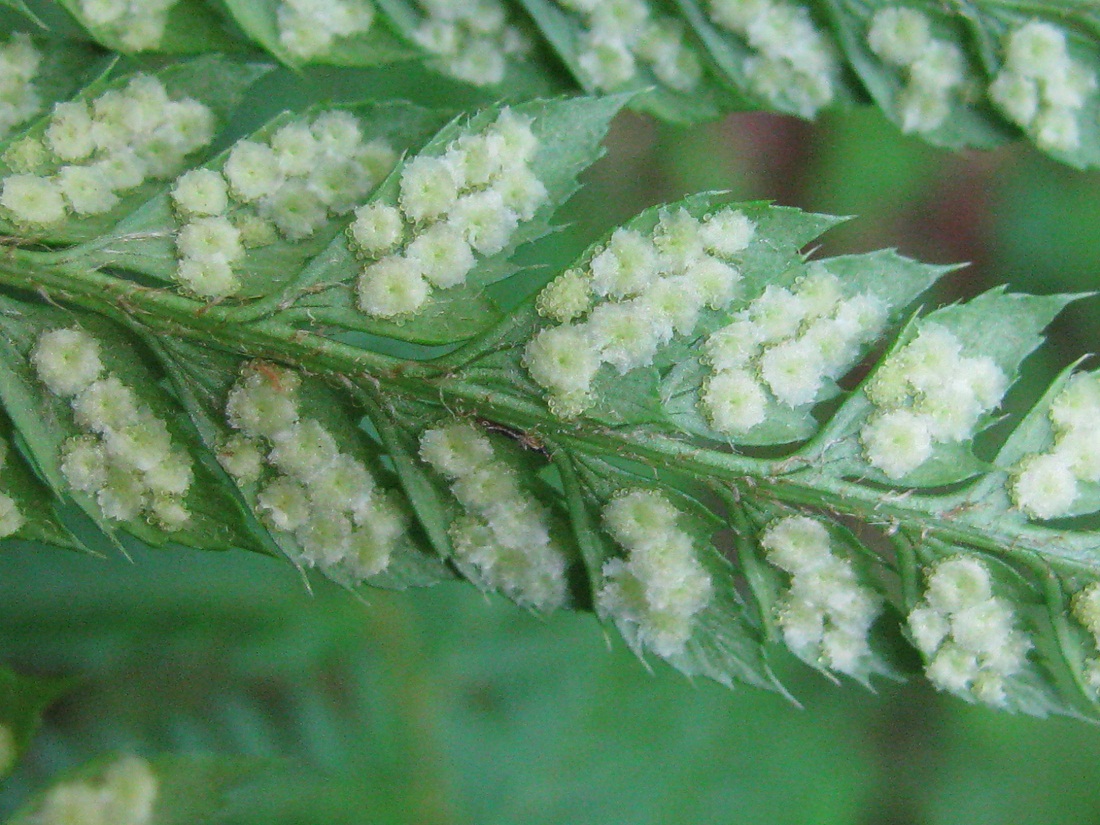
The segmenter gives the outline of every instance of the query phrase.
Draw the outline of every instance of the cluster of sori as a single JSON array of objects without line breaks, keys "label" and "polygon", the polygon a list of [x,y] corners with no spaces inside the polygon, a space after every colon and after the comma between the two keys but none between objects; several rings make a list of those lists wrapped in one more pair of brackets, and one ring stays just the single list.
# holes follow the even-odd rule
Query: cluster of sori
[{"label": "cluster of sori", "polygon": [[905,73],[906,82],[896,101],[904,132],[930,132],[944,124],[951,110],[952,97],[960,92],[966,78],[967,69],[965,55],[955,43],[933,38],[929,19],[922,12],[902,7],[887,7],[878,10],[873,17],[868,34],[868,44],[875,55]]},{"label": "cluster of sori", "polygon": [[866,460],[890,478],[899,479],[919,468],[931,456],[937,443],[963,442],[972,438],[981,417],[998,406],[1008,385],[1007,377],[993,359],[986,356],[963,356],[962,344],[953,332],[936,322],[924,322],[914,339],[885,361],[866,386],[866,394],[876,410],[862,427],[860,435]]},{"label": "cluster of sori", "polygon": [[424,15],[412,35],[415,42],[430,53],[439,57],[442,69],[458,79],[480,86],[499,84],[504,80],[507,58],[521,56],[529,52],[532,46],[528,37],[509,20],[508,6],[501,0],[476,0],[472,2],[456,3],[451,0],[417,0]]},{"label": "cluster of sori", "polygon": [[654,76],[667,86],[685,92],[695,89],[702,76],[702,64],[693,46],[686,41],[684,23],[666,14],[655,14],[647,0],[557,0],[559,5],[580,16],[585,30],[577,42],[577,60],[587,83],[601,91],[616,89],[636,78],[639,70],[638,62],[648,65]]},{"label": "cluster of sori", "polygon": [[692,536],[676,524],[682,513],[662,494],[653,490],[635,489],[621,492],[603,508],[603,521],[606,530],[626,552],[626,558],[611,558],[603,564],[601,586],[597,594],[597,606],[601,613],[611,616],[626,637],[666,658],[682,654],[693,633],[697,616],[710,603],[713,593],[712,579],[697,558]]},{"label": "cluster of sori", "polygon": [[1023,458],[1014,469],[1010,484],[1010,494],[1016,506],[1030,517],[1049,519],[1069,514],[1079,492],[1079,483],[1100,483],[1100,405],[1100,378],[1094,373],[1082,373],[1073,376],[1050,404],[1048,414],[1054,433],[1054,442],[1048,451]]},{"label": "cluster of sori", "polygon": [[[1072,614],[1093,636],[1094,645],[1100,650],[1100,583],[1093,582],[1081,591],[1077,593],[1072,602]],[[1084,664],[1084,678],[1093,690],[1100,694],[1100,657],[1092,656],[1087,658]]]},{"label": "cluster of sori", "polygon": [[787,516],[773,523],[761,534],[760,541],[770,563],[791,575],[790,585],[777,605],[777,619],[786,643],[800,658],[843,673],[858,675],[866,671],[871,654],[868,638],[870,629],[881,610],[881,601],[872,590],[860,584],[851,561],[832,553],[829,531],[817,520],[803,516]]},{"label": "cluster of sori", "polygon": [[161,44],[170,12],[180,0],[79,0],[80,11],[91,26],[102,30],[118,40],[127,51],[153,50]]},{"label": "cluster of sori", "polygon": [[985,566],[977,558],[961,556],[939,561],[929,570],[924,598],[910,613],[908,619],[909,630],[915,644],[927,660],[926,673],[935,686],[962,696],[971,696],[990,705],[1003,706],[1006,702],[1005,684],[1007,679],[1020,672],[1025,665],[1031,644],[1025,633],[1015,626],[1015,615],[1010,603],[993,595],[991,577]]},{"label": "cluster of sori", "polygon": [[123,88],[109,89],[90,101],[79,99],[57,103],[41,137],[28,135],[12,142],[2,159],[15,173],[3,178],[0,211],[16,223],[34,228],[59,223],[70,213],[83,216],[107,213],[119,203],[119,196],[138,187],[149,179],[169,179],[184,165],[186,156],[209,144],[215,133],[215,115],[206,105],[192,98],[173,100],[161,81],[153,76],[138,73]]},{"label": "cluster of sori", "polygon": [[358,305],[363,312],[376,318],[401,318],[417,313],[428,299],[433,287],[443,289],[460,286],[477,263],[477,257],[494,255],[508,246],[521,221],[530,220],[549,195],[531,168],[539,143],[531,128],[531,119],[506,108],[485,131],[456,138],[441,155],[419,154],[405,165],[400,176],[399,207],[379,201],[358,208],[347,232],[352,250],[366,262],[358,281]]},{"label": "cluster of sori", "polygon": [[366,466],[351,454],[342,451],[333,435],[317,420],[301,417],[298,395],[301,379],[295,372],[262,362],[249,362],[228,394],[226,413],[230,425],[239,432],[220,444],[217,459],[242,488],[256,491],[257,510],[271,530],[293,535],[301,554],[299,561],[331,573],[342,572],[359,580],[382,572],[406,536],[406,520],[390,494],[380,488]]},{"label": "cluster of sori", "polygon": [[6,42],[0,43],[0,141],[4,140],[13,129],[37,114],[42,107],[42,102],[33,84],[39,72],[41,56],[28,35],[16,32]]},{"label": "cluster of sori", "polygon": [[741,37],[758,54],[745,58],[743,71],[754,92],[781,108],[793,105],[796,113],[804,117],[810,117],[833,100],[839,64],[830,41],[819,31],[804,6],[773,0],[708,0],[710,17],[719,26]]},{"label": "cluster of sori", "polygon": [[662,210],[652,235],[626,228],[617,229],[584,269],[570,269],[546,286],[537,299],[538,312],[560,324],[542,329],[526,346],[523,360],[533,379],[550,393],[550,405],[556,414],[567,417],[580,414],[596,401],[591,386],[602,363],[611,365],[623,374],[635,368],[651,364],[659,348],[677,336],[691,335],[705,307],[717,310],[726,309],[734,299],[742,275],[734,260],[750,244],[756,225],[739,210],[719,210],[701,221],[682,209]]},{"label": "cluster of sori", "polygon": [[1073,151],[1080,145],[1079,114],[1097,87],[1096,76],[1084,66],[1070,57],[1065,32],[1051,24],[1033,20],[1011,32],[1007,38],[1004,64],[989,88],[989,96],[1011,120],[1029,132],[1040,147],[1055,151]]},{"label": "cluster of sori", "polygon": [[374,22],[375,10],[371,0],[281,0],[276,9],[276,19],[280,44],[294,57],[306,60],[326,53],[338,39],[354,37],[368,32]]},{"label": "cluster of sori", "polygon": [[[19,509],[16,501],[6,494],[0,493],[0,538],[5,538],[14,534],[25,524],[25,518]],[[0,470],[2,470],[7,460],[9,444],[0,438]],[[0,775],[4,771],[0,769]]]},{"label": "cluster of sori", "polygon": [[246,249],[267,245],[281,237],[292,243],[310,238],[334,215],[347,214],[391,169],[396,160],[396,152],[382,139],[365,141],[357,118],[347,111],[333,110],[319,115],[311,121],[296,121],[279,126],[266,142],[249,139],[238,141],[230,151],[221,171],[206,168],[189,171],[178,178],[170,194],[181,226],[175,239],[180,258],[175,278],[190,293],[206,299],[220,299],[237,293],[242,285],[233,267],[244,255]]},{"label": "cluster of sori", "polygon": [[420,454],[423,460],[450,481],[450,489],[465,511],[449,530],[456,558],[475,568],[485,586],[502,591],[518,603],[540,611],[549,611],[561,606],[567,594],[567,557],[551,536],[547,510],[532,496],[521,489],[515,470],[495,455],[490,440],[470,423],[456,422],[427,430],[421,437]]},{"label": "cluster of sori", "polygon": [[845,372],[859,355],[861,345],[876,338],[885,323],[888,309],[882,300],[867,291],[845,296],[844,284],[817,262],[788,289],[772,285],[733,318],[732,322],[711,334],[704,343],[704,358],[714,371],[702,388],[700,406],[714,430],[730,437],[744,434],[765,420],[768,404],[777,402],[792,409],[813,402],[827,379],[835,379]]},{"label": "cluster of sori", "polygon": [[189,453],[175,444],[167,425],[119,378],[104,369],[97,340],[78,326],[42,332],[30,355],[39,378],[53,395],[69,399],[76,424],[83,434],[68,438],[61,447],[61,471],[73,489],[94,497],[103,516],[108,520],[131,521],[142,515],[167,530],[180,530],[191,518],[185,500],[194,478]]},{"label": "cluster of sori", "polygon": [[125,756],[107,767],[99,780],[68,781],[57,785],[45,794],[33,819],[35,825],[147,825],[153,821],[153,814],[159,790],[158,778],[148,763],[138,756]]}]

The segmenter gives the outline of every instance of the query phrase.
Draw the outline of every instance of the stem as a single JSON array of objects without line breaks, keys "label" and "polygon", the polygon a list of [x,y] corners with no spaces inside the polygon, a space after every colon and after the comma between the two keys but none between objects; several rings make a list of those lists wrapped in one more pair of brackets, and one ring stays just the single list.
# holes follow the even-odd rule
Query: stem
[{"label": "stem", "polygon": [[544,435],[563,447],[614,460],[627,459],[677,471],[690,476],[723,480],[745,494],[767,497],[789,504],[825,509],[891,528],[903,524],[920,534],[997,553],[1031,568],[1047,564],[1063,572],[1100,574],[1099,535],[1087,533],[1068,533],[1021,525],[971,524],[966,517],[975,504],[972,489],[946,496],[882,490],[826,475],[812,466],[718,451],[639,428],[617,429],[585,422],[556,421],[540,402],[472,382],[469,375],[436,363],[401,359],[335,342],[314,333],[262,318],[242,325],[236,306],[206,305],[164,289],[153,289],[97,271],[82,270],[70,264],[44,267],[37,253],[11,248],[0,258],[0,283],[39,294],[47,300],[70,303],[121,321],[140,324],[154,334],[169,334],[223,347],[247,357],[263,357],[297,364],[307,369],[362,379],[381,389],[431,404],[447,406],[519,430]]}]

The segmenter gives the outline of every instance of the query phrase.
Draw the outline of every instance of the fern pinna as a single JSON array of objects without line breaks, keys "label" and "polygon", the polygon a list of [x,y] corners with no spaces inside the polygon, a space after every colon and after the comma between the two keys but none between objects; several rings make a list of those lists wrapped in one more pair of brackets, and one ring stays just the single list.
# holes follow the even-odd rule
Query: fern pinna
[{"label": "fern pinna", "polygon": [[[939,4],[720,2],[484,3],[470,16],[433,2],[236,3],[154,3],[127,17],[124,2],[69,0],[61,5],[99,44],[124,52],[229,52],[127,63],[86,42],[47,38],[61,11],[7,3],[15,31],[0,45],[4,90],[0,119],[0,400],[3,410],[0,534],[77,549],[130,536],[153,545],[256,550],[317,571],[347,587],[409,588],[461,577],[537,613],[592,609],[640,655],[661,657],[686,674],[783,690],[769,663],[785,649],[817,670],[862,681],[908,674],[917,657],[936,688],[1014,712],[1094,715],[1100,683],[1100,589],[1092,515],[1100,506],[1100,377],[1074,366],[1024,416],[1006,421],[1001,405],[1045,327],[1075,295],[1033,296],[997,289],[943,309],[916,308],[948,267],[924,265],[888,251],[819,259],[803,251],[839,219],[708,192],[641,212],[564,268],[532,262],[618,109],[629,104],[674,119],[696,119],[751,102],[809,117],[827,104],[870,98],[904,129],[945,145],[991,145],[1021,130],[1052,155],[1080,167],[1096,163],[1093,12],[1075,4],[1024,17],[1006,4]],[[270,70],[244,37],[284,62],[371,65],[425,58],[434,70],[514,98],[457,115],[398,101],[311,105],[235,131],[226,127],[250,86]],[[86,794],[130,799],[119,821],[145,822],[157,782],[145,763],[121,761],[89,774]],[[0,755],[24,748],[30,724],[9,722]],[[539,97],[580,87],[601,95]]]}]

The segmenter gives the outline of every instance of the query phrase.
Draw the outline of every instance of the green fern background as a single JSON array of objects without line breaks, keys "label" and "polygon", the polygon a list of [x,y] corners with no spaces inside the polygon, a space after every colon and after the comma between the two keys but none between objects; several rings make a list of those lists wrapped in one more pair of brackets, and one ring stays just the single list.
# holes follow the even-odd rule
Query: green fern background
[{"label": "green fern background", "polygon": [[[294,760],[236,788],[211,822],[344,823],[835,823],[967,825],[974,823],[1088,823],[1100,818],[1100,731],[1076,720],[1015,718],[937,695],[926,684],[877,682],[877,693],[829,682],[804,668],[781,674],[803,708],[773,694],[689,682],[658,661],[650,675],[619,641],[607,641],[590,615],[563,615],[543,622],[460,584],[402,593],[372,592],[362,604],[317,576],[307,586],[292,569],[274,560],[237,554],[164,553],[131,548],[134,563],[21,545],[0,553],[0,651],[3,661],[38,673],[84,673],[78,685],[51,710],[23,766],[0,790],[0,810],[6,814],[50,776],[113,750],[208,752]],[[770,194],[787,205],[864,217],[825,236],[828,254],[896,245],[905,253],[936,262],[976,261],[950,279],[942,296],[972,295],[1011,272],[1016,286],[1047,292],[1088,290],[1100,263],[1100,177],[1065,170],[1019,144],[987,154],[949,155],[898,135],[868,111],[830,117],[813,127],[773,115],[736,115],[702,128],[682,129],[623,113],[612,129],[608,155],[586,175],[586,186],[568,207],[574,226],[559,237],[557,253],[571,259],[590,238],[647,206],[704,188],[729,187],[745,200]],[[1054,343],[1031,366],[1033,389],[1098,337],[1096,302],[1090,299],[1057,323]],[[302,79],[304,98],[327,80],[322,74]]]}]

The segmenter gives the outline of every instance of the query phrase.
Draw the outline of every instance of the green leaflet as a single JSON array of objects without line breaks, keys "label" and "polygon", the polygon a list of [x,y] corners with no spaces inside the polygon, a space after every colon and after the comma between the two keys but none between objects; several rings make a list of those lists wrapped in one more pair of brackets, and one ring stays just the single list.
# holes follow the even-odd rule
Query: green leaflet
[{"label": "green leaflet", "polygon": [[[243,51],[242,35],[287,65],[390,66],[400,74],[402,61],[416,60],[458,81],[508,99],[530,99],[570,88],[634,93],[632,106],[674,122],[697,122],[733,110],[758,107],[810,117],[826,108],[869,99],[903,129],[936,145],[990,147],[1021,133],[1056,159],[1084,169],[1100,164],[1100,86],[1100,23],[1088,2],[1028,4],[980,0],[960,6],[866,0],[773,3],[759,9],[728,0],[641,0],[596,13],[545,0],[519,3],[522,8],[497,0],[473,13],[438,16],[415,0],[378,0],[350,18],[310,20],[273,0],[257,3],[218,0],[222,11],[240,31],[198,0],[177,1],[166,18],[162,43],[143,16],[94,24],[83,15],[81,0],[64,0],[75,20],[60,20],[56,12],[44,16],[52,33],[71,37],[74,26],[88,29],[94,39],[121,52],[158,51],[173,54],[207,51]],[[883,46],[880,16],[900,11],[923,21],[901,37],[909,45]],[[1020,33],[1040,34],[1055,46],[1044,65],[1026,66],[1011,54],[1028,51]],[[563,62],[574,79],[568,80],[551,51]]]},{"label": "green leaflet", "polygon": [[538,30],[507,0],[492,0],[479,6],[466,9],[456,8],[445,14],[430,3],[417,0],[377,0],[378,7],[406,42],[406,48],[433,70],[451,78],[491,91],[498,97],[506,99],[529,99],[565,91],[565,85],[550,50],[540,42]]},{"label": "green leaflet", "polygon": [[[118,401],[121,392],[129,391],[137,408],[159,421],[169,445],[147,448],[158,463],[139,470],[127,463],[114,470],[105,465],[86,470],[94,480],[81,489],[65,466],[70,447],[84,441],[93,452],[92,461],[105,462],[97,432],[110,436],[111,428],[98,423],[79,423],[73,411],[81,396],[76,394],[71,401],[48,391],[36,374],[30,358],[43,332],[74,328],[71,316],[57,310],[4,300],[0,395],[34,466],[57,499],[73,502],[106,533],[113,536],[118,521],[125,530],[154,545],[170,542],[211,549],[255,546],[242,527],[240,505],[212,480],[220,472],[199,448],[196,435],[178,415],[178,402],[166,392],[158,376],[123,331],[97,317],[86,318],[80,328],[97,342],[102,366],[97,378],[117,380],[115,385],[102,384],[106,397],[97,398],[95,411],[84,414],[86,419],[99,413],[99,406]],[[169,448],[187,466],[185,480],[150,481],[147,490],[137,477],[166,463]],[[184,507],[190,515],[182,523],[154,528],[159,518],[156,499],[163,487],[168,497],[165,503]],[[117,412],[125,419],[136,420],[129,403]],[[127,444],[127,451],[144,452],[145,447]],[[102,496],[109,489],[115,492],[108,505]]]},{"label": "green leaflet", "polygon": [[[888,2],[864,2],[860,0],[841,0],[827,4],[833,17],[843,49],[854,70],[877,105],[904,131],[918,134],[930,143],[951,148],[972,147],[991,148],[1010,138],[1012,134],[991,106],[979,86],[980,64],[971,65],[978,58],[967,50],[960,51],[960,82],[941,95],[935,96],[935,113],[930,118],[923,115],[920,87],[910,67],[892,64],[876,54],[867,43],[876,11],[902,7]],[[931,39],[939,48],[951,48],[966,42],[965,18],[944,11],[932,4],[917,6],[906,4],[904,8],[917,10],[928,19]]]},{"label": "green leaflet", "polygon": [[[218,56],[203,56],[190,61],[172,64],[154,74],[173,104],[165,104],[159,99],[152,100],[142,115],[150,120],[148,128],[167,127],[155,119],[171,105],[193,100],[207,108],[214,120],[208,123],[204,114],[187,144],[190,149],[186,156],[177,157],[174,147],[163,153],[170,140],[146,133],[147,144],[142,151],[165,165],[159,172],[144,163],[136,167],[133,175],[109,194],[105,203],[82,207],[81,217],[69,206],[45,222],[24,224],[12,209],[5,209],[0,216],[0,229],[16,237],[25,237],[49,244],[70,244],[97,238],[129,212],[146,201],[164,185],[157,175],[173,174],[202,157],[214,136],[224,125],[249,86],[268,69],[260,64],[239,64]],[[0,159],[0,174],[6,178],[5,185],[9,187],[12,175],[24,175],[50,179],[63,169],[86,169],[106,156],[101,148],[83,145],[72,151],[82,157],[67,165],[46,149],[51,118],[47,117],[37,121],[13,140],[28,137],[38,141],[46,155],[30,169],[13,170],[10,153]],[[116,95],[140,74],[115,77],[103,75],[82,90],[76,101],[92,104],[106,94],[116,94],[111,118],[122,108]],[[76,131],[78,137],[89,128],[82,123]]]},{"label": "green leaflet", "polygon": [[154,10],[119,14],[109,12],[106,18],[91,18],[85,8],[85,0],[59,0],[62,6],[106,48],[126,53],[157,51],[172,54],[187,54],[214,51],[239,51],[243,45],[227,31],[217,16],[207,5],[197,0],[175,0],[169,7],[164,11]]},{"label": "green leaflet", "polygon": [[398,61],[415,57],[418,53],[400,41],[371,3],[366,4],[371,11],[355,21],[352,33],[332,31],[320,21],[301,24],[287,4],[279,0],[252,2],[245,0],[222,0],[225,12],[258,44],[288,65],[297,66],[307,62],[331,64],[341,66],[367,66]]},{"label": "green leaflet", "polygon": [[351,330],[359,330],[423,344],[444,344],[471,337],[499,319],[501,313],[484,291],[484,285],[503,279],[517,270],[509,260],[515,248],[551,232],[550,214],[577,189],[576,176],[602,153],[598,143],[623,98],[611,97],[537,101],[510,108],[486,110],[471,118],[458,120],[445,127],[415,156],[398,165],[367,203],[398,206],[403,172],[415,159],[440,157],[459,138],[479,135],[505,112],[531,120],[538,145],[529,167],[545,188],[547,197],[531,218],[520,222],[501,251],[477,258],[477,265],[463,284],[434,290],[423,306],[408,318],[371,318],[357,307],[353,283],[360,271],[348,238],[340,235],[298,275],[283,303],[293,305],[283,317],[320,321]]},{"label": "green leaflet", "polygon": [[[346,228],[349,210],[341,203],[341,215],[331,211],[309,227],[309,236],[292,240],[282,236],[265,213],[256,211],[256,203],[229,199],[228,218],[242,233],[243,254],[232,262],[233,273],[239,283],[232,297],[248,302],[250,312],[260,315],[277,308],[302,268],[327,248],[334,238]],[[70,251],[66,257],[82,265],[119,267],[133,270],[189,291],[179,272],[184,256],[177,247],[179,235],[190,222],[174,202],[173,187],[143,204],[102,237]],[[362,130],[361,147],[378,147],[377,169],[370,170],[376,184],[389,172],[391,159],[416,146],[439,126],[442,116],[410,105],[396,103],[359,107],[316,107],[300,115],[283,114],[242,140],[267,146],[282,128],[306,127],[333,112],[353,115]],[[233,146],[200,168],[221,173],[232,154]],[[249,241],[246,236],[254,222],[267,222],[258,229],[269,236]]]},{"label": "green leaflet", "polygon": [[[1007,294],[1003,288],[997,288],[965,304],[937,310],[906,329],[892,352],[901,353],[924,323],[933,324],[954,334],[960,342],[973,343],[974,350],[984,352],[1011,382],[1021,361],[1041,343],[1041,331],[1073,297],[1068,295],[1043,297]],[[968,444],[948,438],[934,440],[929,456],[910,470],[885,471],[873,460],[868,442],[870,416],[876,412],[876,405],[867,398],[866,388],[872,387],[885,366],[879,366],[880,374],[872,373],[859,392],[850,398],[816,440],[820,447],[806,452],[807,460],[827,462],[831,472],[883,482],[919,487],[945,486],[974,476],[985,466],[974,457]],[[974,426],[979,430],[991,422],[988,412],[983,412]],[[883,409],[892,409],[891,405],[879,405]]]}]

